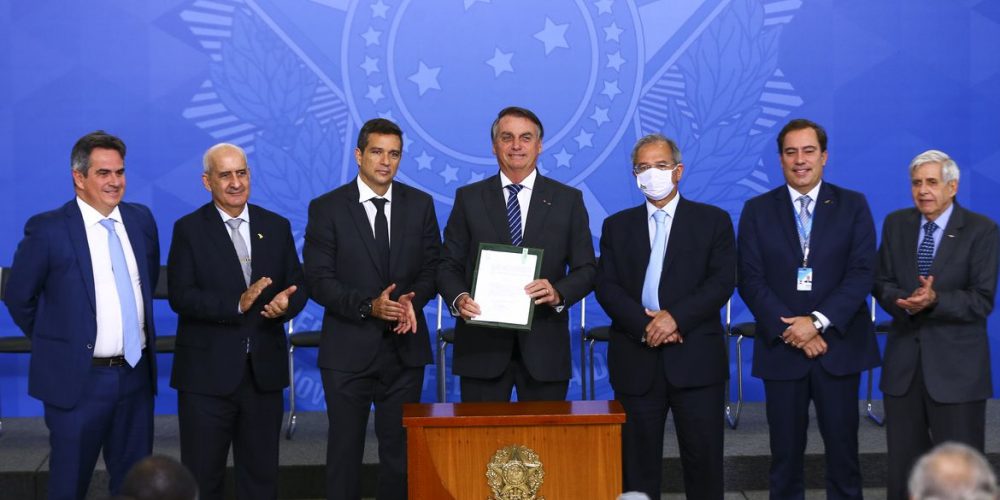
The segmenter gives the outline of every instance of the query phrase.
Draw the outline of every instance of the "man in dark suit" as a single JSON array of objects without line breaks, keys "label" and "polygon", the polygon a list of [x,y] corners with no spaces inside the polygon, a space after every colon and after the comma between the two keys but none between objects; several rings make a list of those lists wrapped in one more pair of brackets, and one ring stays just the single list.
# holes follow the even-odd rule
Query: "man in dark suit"
[{"label": "man in dark suit", "polygon": [[[438,285],[453,314],[461,317],[456,323],[453,373],[461,376],[460,386],[462,401],[508,401],[515,386],[519,400],[565,400],[571,373],[567,307],[585,297],[592,290],[596,267],[587,211],[579,191],[537,173],[536,162],[542,148],[543,128],[536,114],[524,108],[508,107],[500,112],[491,129],[493,149],[501,171],[496,175],[458,189],[444,233],[444,252],[437,279]],[[470,293],[480,243],[495,243],[544,249],[539,278],[526,284],[525,291],[536,305],[531,331],[517,331],[473,325],[465,322],[482,312]]]},{"label": "man in dark suit", "polygon": [[892,316],[880,386],[884,394],[888,459],[888,498],[905,499],[908,474],[915,461],[935,445],[948,441],[962,442],[983,452],[985,441],[985,401],[992,395],[987,319],[994,306],[1000,246],[997,223],[964,208],[955,201],[960,173],[957,164],[945,153],[931,149],[915,157],[909,167],[914,208],[904,209],[888,214],[883,225],[874,292],[882,308]]},{"label": "man in dark suit", "polygon": [[673,411],[684,476],[685,492],[688,498],[709,499],[723,497],[723,407],[728,368],[725,335],[719,313],[733,292],[736,278],[736,252],[733,225],[728,214],[721,209],[681,198],[677,186],[685,169],[676,143],[660,134],[642,137],[632,150],[633,173],[647,200],[642,205],[619,212],[604,220],[596,292],[596,297],[612,321],[608,358],[610,379],[616,397],[623,405],[627,418],[622,434],[624,491],[641,491],[656,499],[661,492],[664,427],[668,411]]},{"label": "man in dark suit", "polygon": [[406,499],[407,493],[405,435],[402,426],[402,405],[420,400],[425,366],[433,361],[423,307],[435,296],[434,275],[440,249],[440,234],[431,196],[394,180],[402,154],[402,132],[396,124],[386,119],[373,119],[364,124],[358,136],[355,158],[359,168],[357,179],[311,201],[303,254],[311,297],[325,308],[318,362],[325,392],[329,425],[327,456],[327,499],[358,499],[360,495],[360,476],[367,422],[372,402],[375,406],[375,429],[379,444],[379,468],[377,492],[378,499]]},{"label": "man in dark suit", "polygon": [[778,135],[779,155],[786,184],[747,201],[741,215],[738,233],[739,265],[739,293],[757,320],[752,374],[764,380],[772,460],[770,475],[771,499],[803,498],[803,460],[810,399],[815,406],[826,455],[826,490],[828,498],[862,498],[858,454],[858,392],[860,372],[879,364],[879,354],[866,301],[873,280],[875,261],[875,231],[869,207],[863,195],[821,180],[828,156],[826,131],[809,120],[797,119],[786,124]]},{"label": "man in dark suit", "polygon": [[16,250],[5,300],[13,320],[32,341],[29,393],[44,403],[45,420],[50,434],[49,482],[48,496],[52,499],[72,499],[85,497],[99,452],[103,454],[110,477],[110,494],[117,494],[130,467],[151,452],[153,436],[153,398],[155,391],[155,350],[152,296],[159,270],[159,245],[156,225],[148,207],[121,201],[126,187],[124,160],[126,148],[121,139],[98,130],[79,139],[70,155],[76,199],[57,209],[34,216],[25,224],[24,237]]},{"label": "man in dark suit", "polygon": [[182,462],[194,473],[203,499],[223,498],[226,467],[230,446],[233,450],[237,498],[277,498],[278,448],[283,409],[282,391],[289,383],[286,339],[283,324],[302,310],[307,300],[301,267],[287,219],[248,202],[251,178],[244,151],[236,145],[222,143],[214,146],[205,153],[202,181],[213,200],[175,222],[168,260],[169,303],[178,315],[177,342],[170,386],[178,390],[178,413]]}]

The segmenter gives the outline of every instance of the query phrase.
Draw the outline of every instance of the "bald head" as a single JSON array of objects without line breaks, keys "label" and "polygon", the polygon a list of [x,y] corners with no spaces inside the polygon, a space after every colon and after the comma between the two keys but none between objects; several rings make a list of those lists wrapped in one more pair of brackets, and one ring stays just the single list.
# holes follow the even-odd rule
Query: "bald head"
[{"label": "bald head", "polygon": [[978,451],[964,444],[950,442],[939,445],[919,460],[912,471],[909,482],[910,497],[917,500],[996,500],[1000,494],[994,474],[986,460]]}]

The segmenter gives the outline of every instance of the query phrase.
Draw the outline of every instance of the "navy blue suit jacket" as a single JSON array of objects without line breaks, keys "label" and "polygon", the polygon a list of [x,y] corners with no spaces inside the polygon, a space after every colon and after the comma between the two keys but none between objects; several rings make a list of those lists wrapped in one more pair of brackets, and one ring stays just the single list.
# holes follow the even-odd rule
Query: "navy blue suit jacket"
[{"label": "navy blue suit jacket", "polygon": [[697,387],[720,383],[728,378],[728,369],[725,332],[720,319],[720,311],[732,294],[736,278],[736,252],[732,222],[728,214],[719,208],[681,198],[674,215],[658,292],[660,306],[674,317],[684,342],[652,349],[640,342],[649,319],[640,300],[650,253],[647,213],[645,204],[616,213],[605,220],[602,232],[596,292],[597,299],[612,320],[609,350],[610,384],[618,394],[639,395],[646,393],[653,382],[657,356],[661,356],[663,369],[670,384],[677,387]]},{"label": "navy blue suit jacket", "polygon": [[[844,375],[857,373],[879,364],[879,353],[866,299],[874,280],[876,255],[874,223],[866,200],[862,194],[823,181],[813,211],[809,265],[814,271],[812,291],[802,292],[796,288],[797,270],[803,262],[803,253],[799,241],[794,208],[786,184],[747,201],[740,219],[738,234],[739,268],[739,293],[755,317],[756,331],[752,374],[760,378],[775,380],[791,380],[803,377],[814,363],[819,363],[831,375]],[[815,359],[806,358],[804,351],[783,343],[781,336],[787,326],[779,318],[807,315],[817,310],[832,322],[822,335],[828,346],[827,352]]]},{"label": "navy blue suit jacket", "polygon": [[[96,318],[95,282],[86,231],[78,204],[74,199],[60,208],[33,216],[25,225],[24,236],[16,251],[7,290],[6,304],[14,321],[31,340],[32,348],[29,375],[29,395],[62,409],[76,406],[89,378],[97,329]],[[118,205],[138,267],[144,308],[147,355],[150,365],[150,381],[155,394],[155,332],[153,318],[152,297],[159,271],[159,246],[157,228],[149,209],[142,205],[122,202]]]},{"label": "navy blue suit jacket", "polygon": [[[309,300],[288,219],[255,205],[248,205],[251,242],[251,284],[265,276],[273,280],[244,315],[238,312],[239,298],[247,288],[229,231],[214,204],[210,202],[175,222],[168,260],[169,297],[171,306],[178,315],[176,351],[170,385],[180,390],[203,394],[224,395],[235,391],[243,379],[246,360],[244,338],[251,338],[251,359],[255,382],[262,391],[277,391],[289,385],[287,343],[283,323],[300,312]],[[286,315],[273,319],[265,318],[260,313],[276,294],[293,285],[299,288],[290,298]]]}]

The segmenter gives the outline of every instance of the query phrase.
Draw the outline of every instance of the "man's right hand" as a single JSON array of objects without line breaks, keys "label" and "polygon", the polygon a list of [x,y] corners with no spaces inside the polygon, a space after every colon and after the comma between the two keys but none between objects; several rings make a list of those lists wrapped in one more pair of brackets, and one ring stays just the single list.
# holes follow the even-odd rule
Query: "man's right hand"
[{"label": "man's right hand", "polygon": [[812,359],[824,354],[827,352],[827,344],[821,335],[817,335],[805,343],[801,348],[808,358]]},{"label": "man's right hand", "polygon": [[481,314],[480,306],[474,301],[470,295],[466,293],[460,297],[456,305],[459,313],[462,318],[466,320],[470,320]]},{"label": "man's right hand", "polygon": [[259,297],[263,290],[271,284],[271,279],[267,277],[262,277],[257,281],[250,285],[241,295],[239,302],[239,309],[241,313],[245,313],[250,310],[253,304]]},{"label": "man's right hand", "polygon": [[398,302],[391,300],[390,295],[392,291],[396,288],[396,284],[390,284],[387,288],[382,291],[379,296],[372,300],[372,316],[381,319],[392,322],[398,321],[406,312],[405,307]]}]

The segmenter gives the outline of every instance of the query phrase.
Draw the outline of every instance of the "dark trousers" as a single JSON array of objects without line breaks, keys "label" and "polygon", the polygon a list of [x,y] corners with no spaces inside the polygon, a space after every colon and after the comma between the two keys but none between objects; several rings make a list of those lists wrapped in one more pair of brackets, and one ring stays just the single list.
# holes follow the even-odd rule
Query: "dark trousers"
[{"label": "dark trousers", "polygon": [[624,491],[641,491],[653,499],[660,499],[663,465],[664,428],[668,412],[672,411],[683,472],[686,497],[692,499],[723,499],[723,461],[724,421],[723,410],[725,384],[721,383],[702,387],[682,388],[674,386],[668,382],[658,361],[656,373],[651,374],[654,381],[648,392],[638,396],[616,393],[616,397],[622,404],[626,414],[626,422],[622,430],[622,458]]},{"label": "dark trousers", "polygon": [[86,495],[98,456],[102,451],[110,479],[109,489],[112,496],[118,494],[124,477],[134,464],[152,453],[153,433],[153,397],[148,356],[145,352],[135,369],[126,365],[113,367],[91,367],[84,393],[75,407],[67,409],[45,404],[45,419],[50,435],[51,452],[49,466],[48,499],[82,499]]},{"label": "dark trousers", "polygon": [[354,373],[328,369],[321,369],[329,423],[326,474],[326,494],[328,500],[356,500],[360,498],[360,478],[368,418],[373,402],[375,407],[375,430],[378,441],[379,467],[376,498],[380,500],[407,499],[405,431],[402,426],[402,404],[419,402],[423,383],[424,367],[412,367],[404,366],[394,345],[394,334],[384,335],[379,352],[371,365],[362,371]]},{"label": "dark trousers", "polygon": [[778,500],[804,499],[804,458],[809,420],[809,401],[815,405],[818,426],[824,442],[826,465],[826,494],[828,499],[863,499],[858,453],[859,406],[858,401],[859,374],[836,376],[827,373],[819,363],[814,363],[805,378],[794,380],[765,380],[766,409],[772,458],[770,473],[770,498]]},{"label": "dark trousers", "polygon": [[495,378],[486,379],[463,376],[460,379],[461,402],[505,402],[511,400],[512,390],[516,388],[518,401],[561,401],[566,399],[569,381],[538,381],[532,377],[521,359],[519,348],[515,341],[512,358],[503,373]]},{"label": "dark trousers", "polygon": [[191,470],[198,484],[201,500],[224,499],[226,469],[230,446],[232,446],[237,499],[273,499],[277,497],[278,453],[283,411],[282,391],[261,391],[256,386],[249,359],[245,364],[243,379],[235,391],[227,395],[214,395],[194,393],[189,391],[178,391],[178,415],[182,463]]},{"label": "dark trousers", "polygon": [[984,453],[985,435],[985,400],[953,404],[938,403],[931,398],[927,390],[919,359],[909,390],[901,396],[884,395],[884,406],[886,413],[886,435],[888,456],[887,489],[887,499],[908,499],[907,484],[911,468],[921,456],[938,444],[948,441],[961,442]]}]

